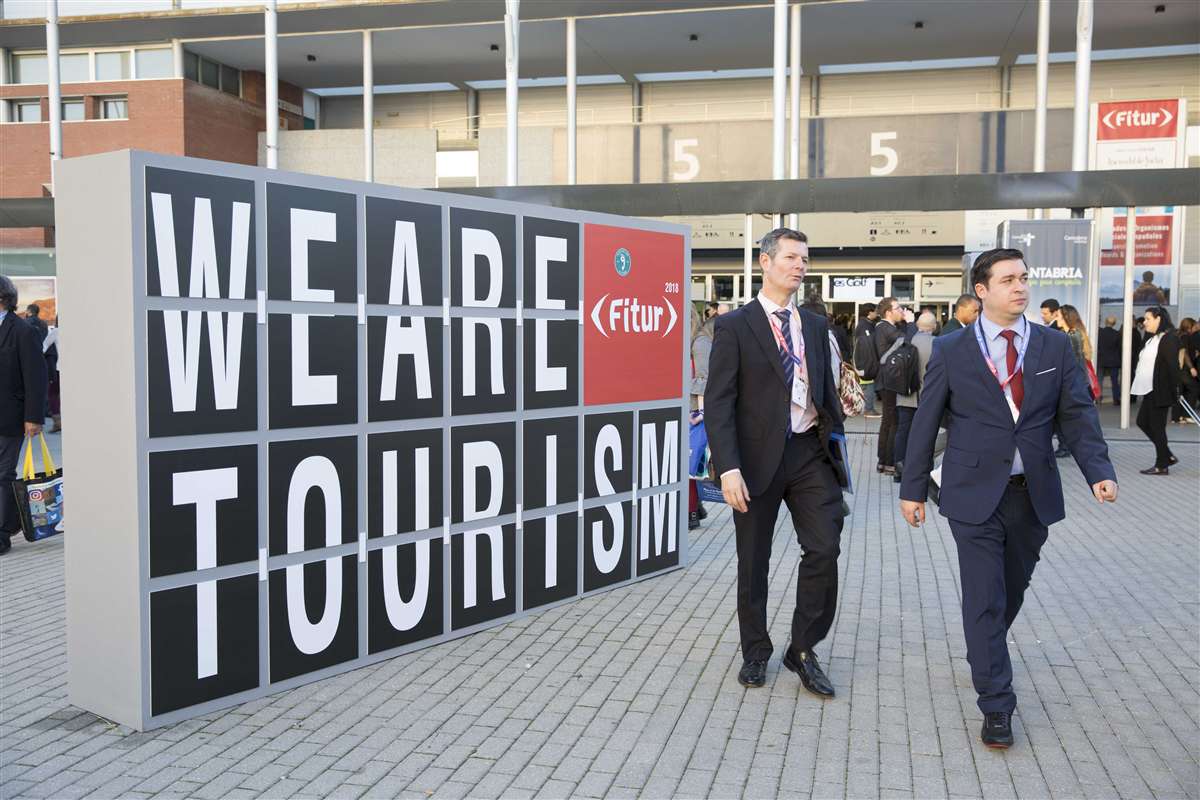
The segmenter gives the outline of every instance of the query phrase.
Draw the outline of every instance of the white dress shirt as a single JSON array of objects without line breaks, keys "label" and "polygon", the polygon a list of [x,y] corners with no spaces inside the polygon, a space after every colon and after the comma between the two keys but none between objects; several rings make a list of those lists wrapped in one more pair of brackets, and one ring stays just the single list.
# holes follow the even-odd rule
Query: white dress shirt
[{"label": "white dress shirt", "polygon": [[[812,399],[812,381],[808,374],[807,363],[795,365],[793,371],[793,383],[803,380],[808,380],[807,403],[804,407],[791,402],[791,426],[793,433],[804,433],[815,425],[817,420],[817,412]],[[791,341],[794,353],[799,357],[802,329],[798,309],[790,302],[788,306],[789,312]],[[775,304],[761,291],[756,298],[764,309],[769,323],[778,330],[779,318],[774,314],[785,307]],[[808,361],[806,352],[804,362]]]},{"label": "white dress shirt", "polygon": [[[978,319],[989,353],[1001,381],[1005,380],[1008,375],[1007,357],[1008,341],[1000,334],[1005,330],[1013,330],[1016,334],[1013,340],[1014,347],[1020,354],[1024,338],[1028,333],[1030,323],[1023,316],[1011,325],[1003,327],[993,322],[981,313]],[[1019,449],[1015,449],[1010,475],[1024,474],[1023,463]],[[1003,390],[1006,397],[1012,402],[1011,381]]]}]

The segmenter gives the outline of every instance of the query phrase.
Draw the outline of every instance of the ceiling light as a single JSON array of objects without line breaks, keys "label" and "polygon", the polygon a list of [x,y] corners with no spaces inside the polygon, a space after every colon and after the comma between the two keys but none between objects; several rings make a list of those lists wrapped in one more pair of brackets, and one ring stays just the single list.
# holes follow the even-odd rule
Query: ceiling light
[{"label": "ceiling light", "polygon": [[1165,4],[1160,4],[1155,6],[1154,13],[1159,14],[1165,12],[1166,8]]},{"label": "ceiling light", "polygon": [[317,59],[315,55],[311,54],[307,54],[305,59],[309,62],[316,62]]},{"label": "ceiling light", "polygon": [[695,42],[699,40],[699,35],[694,33],[689,35],[689,41]]},{"label": "ceiling light", "polygon": [[489,48],[491,52],[498,52],[500,48],[499,48],[498,44],[492,43]]},{"label": "ceiling light", "polygon": [[914,24],[914,28],[918,30],[920,30],[924,28],[924,22],[922,21],[916,21]]}]

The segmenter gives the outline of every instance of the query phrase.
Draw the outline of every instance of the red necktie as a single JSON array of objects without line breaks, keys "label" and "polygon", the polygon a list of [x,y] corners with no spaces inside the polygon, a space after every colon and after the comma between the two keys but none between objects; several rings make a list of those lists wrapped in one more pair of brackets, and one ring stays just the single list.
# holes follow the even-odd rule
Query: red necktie
[{"label": "red necktie", "polygon": [[[1000,332],[1007,342],[1006,362],[1008,375],[1013,375],[1017,365],[1018,355],[1014,340],[1017,332],[1010,330],[1004,330]],[[1013,402],[1019,412],[1022,405],[1024,392],[1022,372],[1016,372],[1009,385]]]}]

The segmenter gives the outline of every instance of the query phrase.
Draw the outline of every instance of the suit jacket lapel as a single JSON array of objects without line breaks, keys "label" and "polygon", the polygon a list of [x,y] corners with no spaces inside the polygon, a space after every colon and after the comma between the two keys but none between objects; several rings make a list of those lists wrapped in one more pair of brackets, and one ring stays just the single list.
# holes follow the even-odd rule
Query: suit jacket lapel
[{"label": "suit jacket lapel", "polygon": [[[980,324],[976,322],[971,325],[963,345],[969,349],[968,357],[972,362],[977,373],[999,416],[1015,427],[1009,407],[1007,397],[1001,389],[998,381],[989,368],[979,347],[976,331]],[[1026,384],[1026,392],[1028,395],[1028,384]]]},{"label": "suit jacket lapel", "polygon": [[805,347],[805,367],[808,374],[809,388],[811,395],[811,402],[818,407],[822,404],[824,383],[822,371],[825,367],[822,362],[822,342],[816,337],[816,324],[805,324],[806,320],[800,309],[793,306],[792,312],[798,315],[801,322],[801,332]]},{"label": "suit jacket lapel", "polygon": [[787,386],[789,393],[791,388],[786,379],[782,366],[778,348],[762,305],[756,299],[745,305],[745,318],[752,332],[778,377]]},{"label": "suit jacket lapel", "polygon": [[1029,323],[1029,340],[1022,369],[1024,390],[1023,411],[1018,420],[1018,424],[1027,418],[1024,409],[1029,407],[1035,389],[1040,389],[1043,384],[1048,384],[1047,378],[1058,378],[1058,376],[1052,375],[1038,377],[1037,374],[1040,363],[1040,358],[1045,341],[1045,332],[1033,323]]}]

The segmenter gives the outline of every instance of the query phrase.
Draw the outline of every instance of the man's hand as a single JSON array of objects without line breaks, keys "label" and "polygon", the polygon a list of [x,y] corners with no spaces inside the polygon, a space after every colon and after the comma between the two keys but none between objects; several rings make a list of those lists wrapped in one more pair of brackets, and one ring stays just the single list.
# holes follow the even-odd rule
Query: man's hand
[{"label": "man's hand", "polygon": [[905,500],[901,499],[900,504],[901,512],[906,521],[913,527],[920,527],[925,521],[925,502]]},{"label": "man's hand", "polygon": [[734,509],[746,514],[750,500],[750,496],[740,470],[734,470],[721,476],[721,488],[726,503]]},{"label": "man's hand", "polygon": [[1117,498],[1118,490],[1116,482],[1111,480],[1104,480],[1097,483],[1092,486],[1093,493],[1099,503],[1108,502],[1116,502]]},{"label": "man's hand", "polygon": [[28,438],[34,437],[42,431],[43,427],[41,423],[26,422],[24,423],[25,435]]}]

